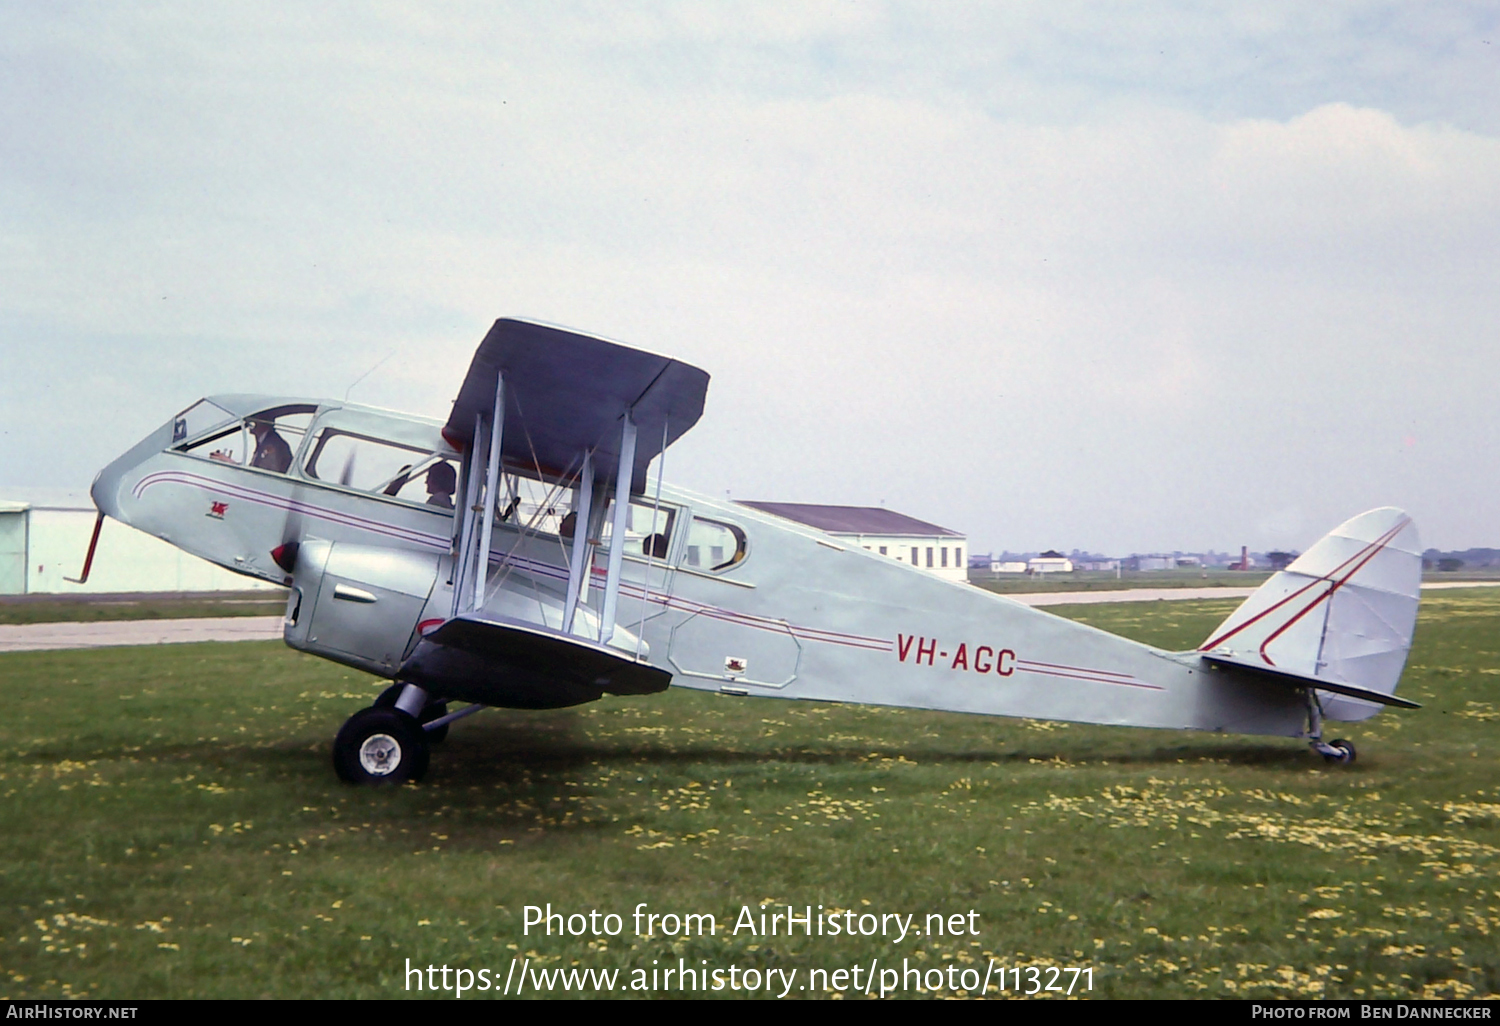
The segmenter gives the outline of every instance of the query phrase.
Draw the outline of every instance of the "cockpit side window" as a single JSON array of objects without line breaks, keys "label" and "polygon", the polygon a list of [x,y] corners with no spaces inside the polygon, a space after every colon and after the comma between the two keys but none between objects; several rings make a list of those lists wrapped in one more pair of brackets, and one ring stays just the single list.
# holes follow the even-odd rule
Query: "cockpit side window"
[{"label": "cockpit side window", "polygon": [[314,406],[297,405],[271,408],[246,419],[247,434],[254,445],[249,466],[284,474],[290,469],[295,452],[299,449],[316,410]]},{"label": "cockpit side window", "polygon": [[253,448],[253,441],[249,438],[244,422],[238,421],[226,427],[211,432],[203,437],[178,446],[177,451],[213,461],[236,466],[246,466],[246,452]]},{"label": "cockpit side window", "polygon": [[[213,428],[214,413],[224,414],[223,410],[205,399],[174,420],[174,441],[186,439],[176,446],[178,451],[217,462],[283,473],[288,471],[316,410],[313,405],[297,404],[270,408],[238,421]],[[208,429],[206,434],[194,430],[194,422]]]},{"label": "cockpit side window", "polygon": [[308,477],[371,493],[450,510],[454,508],[457,474],[455,461],[446,455],[332,428],[320,434],[304,462],[303,471]]}]

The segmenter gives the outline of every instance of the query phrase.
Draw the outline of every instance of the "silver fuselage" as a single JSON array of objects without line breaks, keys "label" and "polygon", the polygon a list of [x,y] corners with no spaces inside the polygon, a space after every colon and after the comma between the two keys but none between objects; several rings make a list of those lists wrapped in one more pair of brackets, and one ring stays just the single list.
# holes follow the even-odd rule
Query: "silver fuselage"
[{"label": "silver fuselage", "polygon": [[[625,551],[614,645],[671,674],[675,686],[743,695],[873,704],[1092,723],[1298,736],[1307,710],[1303,696],[1250,675],[1207,667],[1198,654],[1165,652],[1057,617],[969,585],[951,582],[790,521],[666,485],[636,500],[671,512],[673,527],[664,553]],[[303,470],[307,448],[327,428],[387,439],[432,453],[450,452],[438,421],[347,404],[320,401],[285,473],[225,463],[180,448],[170,421],[99,473],[92,492],[100,511],[225,568],[290,587],[287,643],[380,675],[392,676],[425,627],[453,614],[454,513],[449,510],[316,479]],[[494,524],[484,609],[506,617],[546,622],[562,607],[572,541],[513,521]],[[718,570],[689,565],[689,526],[696,519],[733,529],[743,536],[742,558]],[[223,396],[213,401],[238,417],[298,400],[261,396]],[[294,532],[303,546],[295,579],[271,555]],[[600,587],[595,586],[574,629],[581,637],[598,631]],[[604,564],[596,559],[591,577],[600,581]]]}]

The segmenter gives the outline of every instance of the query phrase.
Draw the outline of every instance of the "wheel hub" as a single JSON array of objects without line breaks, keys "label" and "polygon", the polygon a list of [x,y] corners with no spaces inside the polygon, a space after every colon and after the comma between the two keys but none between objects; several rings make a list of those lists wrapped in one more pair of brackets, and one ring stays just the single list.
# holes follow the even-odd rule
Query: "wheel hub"
[{"label": "wheel hub", "polygon": [[373,776],[388,776],[397,769],[401,761],[401,751],[399,743],[389,734],[379,733],[369,737],[359,746],[358,757],[362,768]]}]

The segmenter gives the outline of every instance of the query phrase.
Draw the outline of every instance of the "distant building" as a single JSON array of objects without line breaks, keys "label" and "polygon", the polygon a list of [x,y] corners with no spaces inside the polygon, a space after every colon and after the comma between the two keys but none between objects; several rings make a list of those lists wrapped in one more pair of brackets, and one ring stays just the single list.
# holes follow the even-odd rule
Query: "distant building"
[{"label": "distant building", "polygon": [[1074,569],[1080,571],[1115,571],[1120,569],[1120,560],[1104,560],[1074,561]]},{"label": "distant building", "polygon": [[965,560],[966,535],[880,507],[856,507],[741,500],[739,504],[818,529],[849,543],[931,572],[946,579],[967,582],[967,568]]},{"label": "distant building", "polygon": [[65,579],[80,576],[97,514],[96,510],[76,502],[49,504],[0,500],[0,594],[221,591],[260,590],[280,591],[273,585],[229,572],[158,539],[113,520],[105,521],[88,583],[80,586]]},{"label": "distant building", "polygon": [[1071,559],[1063,556],[1053,555],[1043,555],[1030,559],[1027,564],[1028,571],[1033,574],[1058,573],[1070,573],[1074,571],[1074,565]]},{"label": "distant building", "polygon": [[1010,573],[1023,574],[1028,571],[1028,564],[1024,561],[992,561],[989,565],[990,571],[994,573]]}]

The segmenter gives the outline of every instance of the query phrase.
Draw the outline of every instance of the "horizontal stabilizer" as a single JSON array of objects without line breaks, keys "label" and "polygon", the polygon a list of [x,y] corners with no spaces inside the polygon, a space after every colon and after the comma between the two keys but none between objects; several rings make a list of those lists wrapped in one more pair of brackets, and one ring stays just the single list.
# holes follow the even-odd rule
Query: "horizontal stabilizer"
[{"label": "horizontal stabilizer", "polygon": [[1261,677],[1299,688],[1313,687],[1317,690],[1380,704],[1413,709],[1421,708],[1420,704],[1397,696],[1351,685],[1279,672],[1261,665],[1205,655],[1205,661],[1215,666],[1249,671]]},{"label": "horizontal stabilizer", "polygon": [[1198,650],[1209,662],[1245,668],[1330,694],[1324,710],[1331,719],[1362,720],[1377,711],[1379,704],[1414,706],[1393,696],[1412,641],[1418,607],[1421,569],[1420,542],[1410,517],[1398,509],[1382,508],[1357,516],[1334,529],[1280,573],[1275,574],[1230,615]]},{"label": "horizontal stabilizer", "polygon": [[643,492],[650,461],[695,424],[703,412],[709,376],[705,371],[670,358],[558,328],[512,319],[499,319],[479,345],[443,432],[450,442],[471,442],[477,416],[489,417],[495,401],[497,377],[503,373],[506,394],[502,452],[505,462],[560,476],[578,469],[584,452],[592,451],[595,474],[612,481],[620,458],[620,421],[628,411],[638,431],[632,471],[632,492]]}]

